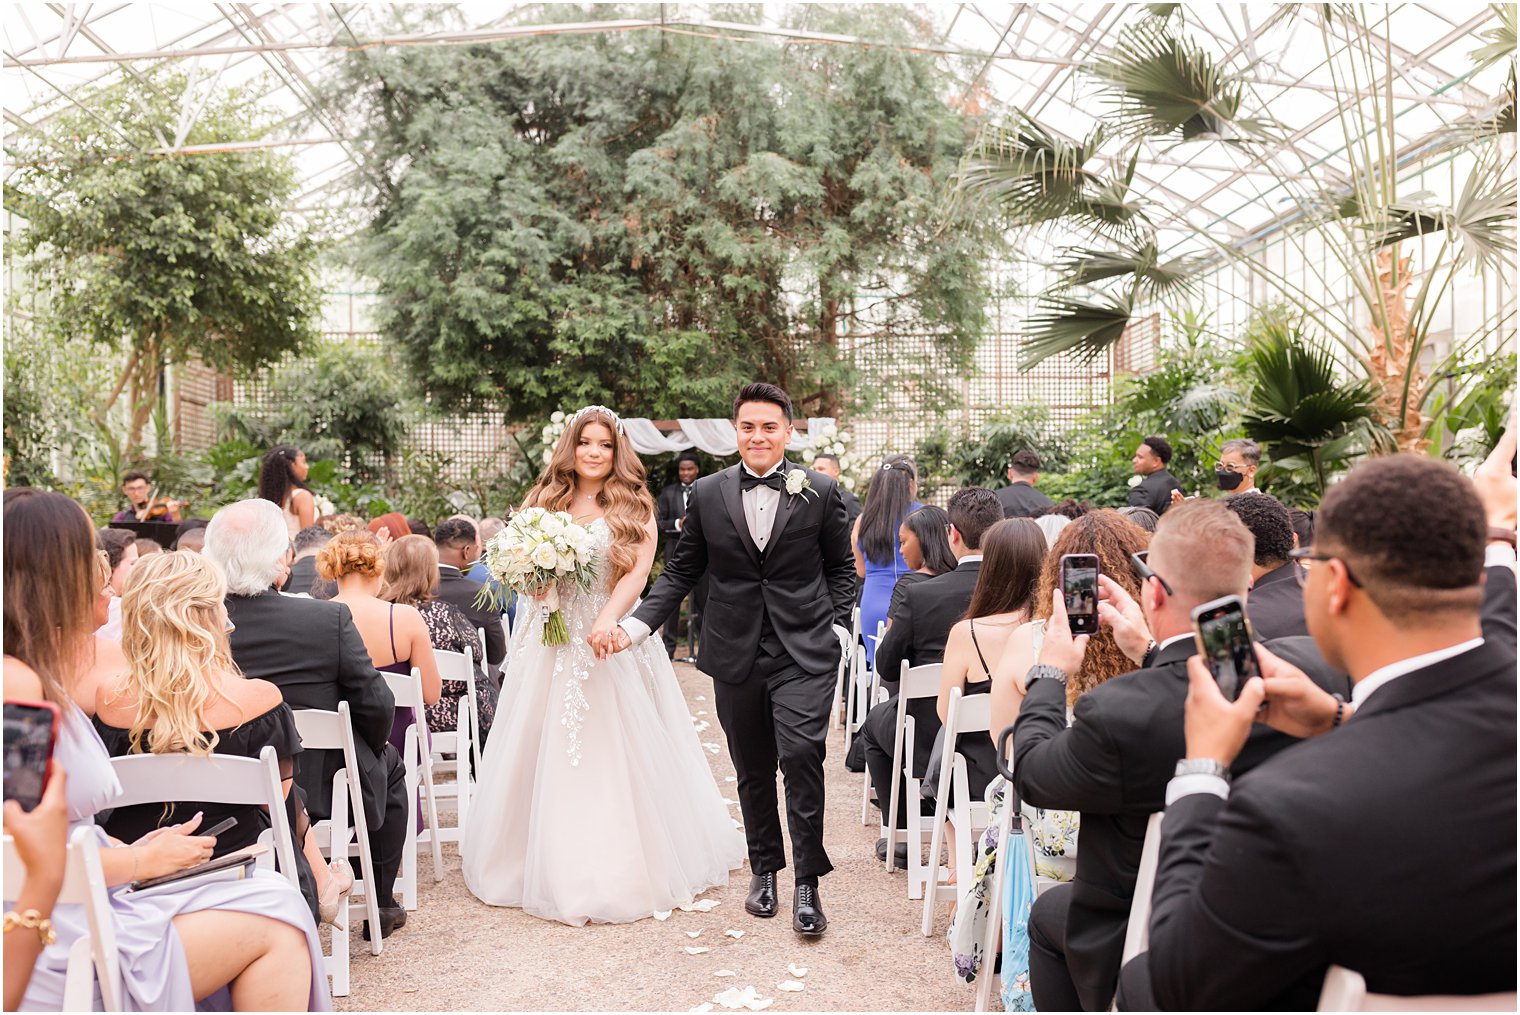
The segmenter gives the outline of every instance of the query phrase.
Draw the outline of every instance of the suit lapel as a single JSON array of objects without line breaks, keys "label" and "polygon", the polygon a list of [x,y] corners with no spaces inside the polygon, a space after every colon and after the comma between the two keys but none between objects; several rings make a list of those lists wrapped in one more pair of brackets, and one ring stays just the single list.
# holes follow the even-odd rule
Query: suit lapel
[{"label": "suit lapel", "polygon": [[722,472],[720,484],[723,499],[732,523],[737,531],[741,542],[756,566],[760,566],[760,553],[750,533],[744,511],[739,480],[740,466],[735,465]]},{"label": "suit lapel", "polygon": [[[777,508],[770,535],[767,544],[768,550],[774,546],[788,523],[792,514],[794,498],[783,489],[779,494]],[[791,464],[783,459],[779,473],[784,476],[791,469]]]}]

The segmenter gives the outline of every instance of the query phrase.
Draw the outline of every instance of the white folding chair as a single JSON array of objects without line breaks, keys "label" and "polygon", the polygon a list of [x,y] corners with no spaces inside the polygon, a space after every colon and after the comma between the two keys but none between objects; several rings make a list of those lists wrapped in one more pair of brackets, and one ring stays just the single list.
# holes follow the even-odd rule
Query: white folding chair
[{"label": "white folding chair", "polygon": [[340,750],[345,764],[333,775],[330,818],[312,823],[312,833],[324,854],[333,857],[358,856],[360,868],[349,896],[349,910],[343,928],[332,926],[330,952],[324,957],[334,996],[347,996],[349,992],[350,937],[355,900],[361,900],[362,910],[371,927],[370,953],[378,956],[383,950],[375,876],[348,702],[340,701],[337,712],[309,709],[294,710],[294,716],[304,749],[313,750]]},{"label": "white folding chair", "polygon": [[914,667],[902,662],[893,748],[892,781],[889,807],[884,813],[882,833],[887,842],[886,870],[893,871],[898,832],[891,817],[898,812],[900,795],[906,779],[906,799],[903,803],[907,825],[905,835],[908,857],[908,891],[910,899],[920,899],[927,876],[923,858],[926,831],[932,831],[929,818],[921,816],[920,795],[921,780],[912,771],[917,732],[914,717],[907,713],[909,701],[938,698],[943,664],[927,664]]},{"label": "white folding chair", "polygon": [[1148,819],[1126,933],[1121,965],[1136,957],[1147,950],[1151,902],[1158,862],[1161,839],[1161,827],[1165,812],[1154,812]]},{"label": "white folding chair", "polygon": [[[872,706],[888,700],[887,690],[881,686],[879,673],[872,671],[869,684],[861,683],[861,703],[857,706],[859,718],[857,729],[862,728]],[[868,826],[872,784],[868,767],[862,775],[861,824]],[[863,656],[865,648],[861,647],[857,651]]]},{"label": "white folding chair", "polygon": [[856,714],[857,687],[864,669],[864,660],[863,649],[860,643],[860,610],[857,606],[852,609],[852,628],[850,634],[848,653],[849,661],[845,679],[842,722],[845,733],[845,750],[848,755],[857,727]]},{"label": "white folding chair", "polygon": [[852,639],[850,632],[840,625],[835,624],[832,629],[840,643],[840,656],[836,676],[836,688],[830,712],[830,731],[839,728],[844,707],[847,676],[850,668]]},{"label": "white folding chair", "polygon": [[[382,673],[398,707],[410,707],[413,712],[413,723],[406,731],[402,756],[406,773],[409,831],[403,851],[402,864],[396,886],[403,908],[414,912],[418,904],[417,871],[417,849],[422,833],[416,832],[419,791],[427,815],[426,828],[439,829],[433,781],[420,671],[414,667],[409,675]],[[443,869],[440,836],[428,836],[433,861],[435,882],[443,880]]]},{"label": "white folding chair", "polygon": [[[935,904],[954,900],[961,887],[971,884],[976,836],[987,827],[987,809],[984,800],[971,800],[967,760],[956,748],[959,735],[990,732],[991,694],[963,695],[960,688],[952,688],[945,723],[944,742],[925,888],[921,931],[926,937],[932,934]],[[947,812],[956,837],[954,855],[948,860],[956,875],[956,885],[939,883],[941,849]]]},{"label": "white folding chair", "polygon": [[[73,1012],[105,1011],[124,1012],[125,992],[111,906],[101,864],[99,844],[93,827],[79,827],[69,837],[63,883],[56,901],[58,905],[77,905],[84,908],[89,933],[81,935],[71,946],[67,960],[62,1010]],[[11,835],[3,838],[3,881],[7,907],[19,894],[26,877],[26,870]],[[96,983],[99,982],[100,1008],[95,1003]]]},{"label": "white folding chair", "polygon": [[1515,992],[1474,995],[1427,995],[1405,996],[1368,993],[1363,975],[1344,967],[1333,964],[1328,970],[1317,1007],[1318,1011],[1352,1012],[1365,1011],[1392,1012],[1439,1012],[1516,1011],[1520,1000]]},{"label": "white folding chair", "polygon": [[270,815],[271,827],[260,834],[260,841],[272,845],[272,853],[259,857],[258,864],[272,870],[277,858],[279,870],[298,891],[300,887],[294,850],[276,752],[272,746],[264,746],[258,759],[223,755],[165,754],[137,754],[112,758],[110,762],[123,791],[112,806],[118,807],[179,801],[263,806]]},{"label": "white folding chair", "polygon": [[[468,819],[468,812],[474,789],[470,760],[474,758],[474,770],[479,772],[479,756],[474,650],[468,647],[462,653],[435,649],[434,654],[442,679],[458,681],[466,685],[458,704],[459,719],[454,730],[429,730],[434,796],[439,799],[455,799],[458,819],[453,827],[438,826],[440,842],[458,842]],[[419,841],[431,844],[433,830],[431,826],[421,834]],[[455,776],[453,783],[440,783],[437,777],[451,773]]]}]

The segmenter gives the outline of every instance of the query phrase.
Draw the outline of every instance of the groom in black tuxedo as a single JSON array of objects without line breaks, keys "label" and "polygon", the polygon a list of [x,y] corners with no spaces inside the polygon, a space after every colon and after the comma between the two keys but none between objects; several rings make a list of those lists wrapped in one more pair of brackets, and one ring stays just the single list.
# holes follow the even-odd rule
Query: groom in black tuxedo
[{"label": "groom in black tuxedo", "polygon": [[828,925],[818,896],[818,878],[833,870],[823,842],[825,740],[841,648],[832,626],[848,627],[855,582],[844,504],[838,486],[829,477],[786,461],[783,453],[793,434],[791,401],[784,391],[768,383],[746,385],[735,400],[733,416],[742,463],[698,480],[688,500],[683,534],[642,606],[622,623],[617,649],[642,640],[665,619],[704,575],[710,580],[697,667],[715,680],[715,702],[735,766],[752,870],[751,889],[744,908],[753,915],[772,918],[777,912],[776,874],[787,865],[775,792],[778,764],[785,778],[787,814],[796,868],[793,929],[806,936],[820,936]]}]

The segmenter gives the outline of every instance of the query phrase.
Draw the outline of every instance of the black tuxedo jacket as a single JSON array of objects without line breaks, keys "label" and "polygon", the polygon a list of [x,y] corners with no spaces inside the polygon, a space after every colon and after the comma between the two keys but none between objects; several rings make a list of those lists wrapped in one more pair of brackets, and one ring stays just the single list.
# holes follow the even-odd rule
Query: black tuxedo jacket
[{"label": "black tuxedo jacket", "polygon": [[762,555],[749,532],[742,503],[739,465],[698,479],[690,496],[681,538],[667,555],[662,574],[633,616],[653,630],[668,618],[705,573],[710,579],[704,615],[697,667],[720,682],[741,683],[750,675],[757,657],[763,611],[791,659],[807,673],[833,673],[841,651],[832,625],[849,626],[856,582],[844,506],[837,484],[822,474],[787,463],[784,470],[804,472],[812,489],[794,496],[781,490],[767,550]]},{"label": "black tuxedo jacket", "polygon": [[440,581],[437,591],[437,598],[457,606],[472,626],[485,632],[487,661],[493,666],[499,666],[506,654],[506,639],[501,624],[502,612],[476,606],[476,598],[484,584],[467,577],[457,568],[440,564]]},{"label": "black tuxedo jacket", "polygon": [[312,554],[296,559],[291,565],[289,575],[286,582],[282,587],[282,591],[294,594],[310,594],[316,579],[316,555]]},{"label": "black tuxedo jacket", "polygon": [[996,490],[996,494],[1003,507],[1005,518],[1022,517],[1036,517],[1053,505],[1053,500],[1027,482],[1020,481]]},{"label": "black tuxedo jacket", "polygon": [[[1164,808],[1165,789],[1185,751],[1184,704],[1188,687],[1186,660],[1197,651],[1190,637],[1163,647],[1151,666],[1109,680],[1077,698],[1073,723],[1068,729],[1065,688],[1055,680],[1035,680],[1019,710],[1014,733],[1014,785],[1021,799],[1037,807],[1081,811],[1081,840],[1066,929],[1065,956],[1084,1011],[1106,1011],[1114,997],[1128,918],[1149,815]],[[1329,691],[1345,693],[1346,679],[1328,668],[1309,639],[1287,639],[1267,647],[1298,666]],[[1232,770],[1237,777],[1297,740],[1263,726],[1255,726]]]},{"label": "black tuxedo jacket", "polygon": [[1308,636],[1303,599],[1303,591],[1294,573],[1300,565],[1291,562],[1263,575],[1250,589],[1247,599],[1246,610],[1256,639],[1262,641],[1285,637]]},{"label": "black tuxedo jacket", "polygon": [[681,534],[675,523],[685,515],[682,500],[682,485],[678,482],[669,484],[662,489],[657,500],[656,510],[658,531],[665,544],[667,554]]},{"label": "black tuxedo jacket", "polygon": [[1181,485],[1165,467],[1144,478],[1141,483],[1130,489],[1128,501],[1129,506],[1148,507],[1159,515],[1171,507],[1171,491],[1182,489]]},{"label": "black tuxedo jacket", "polygon": [[1154,895],[1147,964],[1154,998],[1163,1010],[1313,1009],[1328,965],[1338,964],[1362,973],[1371,992],[1400,995],[1508,992],[1516,988],[1516,665],[1514,576],[1507,568],[1488,568],[1483,646],[1395,679],[1371,694],[1344,726],[1270,760],[1233,785],[1228,802],[1210,794],[1189,795],[1167,808]]},{"label": "black tuxedo jacket", "polygon": [[[287,705],[294,709],[309,708],[336,711],[340,700],[349,704],[366,815],[372,829],[382,821],[386,800],[387,770],[382,758],[393,723],[394,697],[373,664],[346,604],[285,596],[273,590],[254,596],[227,596],[226,608],[235,628],[229,635],[233,660],[246,677],[268,680],[278,686]],[[296,758],[295,780],[305,794],[308,809],[317,820],[329,816],[332,776],[343,764],[341,751],[305,751]]]}]

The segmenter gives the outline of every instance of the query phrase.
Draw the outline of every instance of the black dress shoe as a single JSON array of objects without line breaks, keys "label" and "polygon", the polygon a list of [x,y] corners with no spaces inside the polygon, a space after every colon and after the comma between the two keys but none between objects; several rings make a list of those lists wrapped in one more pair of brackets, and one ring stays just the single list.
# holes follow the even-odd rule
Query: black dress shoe
[{"label": "black dress shoe", "polygon": [[[908,863],[907,842],[898,842],[894,849],[895,858],[894,865],[897,869],[907,869]],[[876,858],[884,863],[886,855],[886,837],[878,839],[876,845]]]},{"label": "black dress shoe", "polygon": [[750,891],[745,902],[745,910],[754,916],[766,918],[775,917],[778,908],[776,874],[772,872],[752,876]]},{"label": "black dress shoe", "polygon": [[[399,906],[395,907],[379,907],[379,914],[382,939],[390,936],[393,931],[402,927],[406,924],[407,912],[404,907]],[[371,940],[371,931],[369,921],[365,920],[362,934],[364,940]]]},{"label": "black dress shoe", "polygon": [[804,884],[795,887],[793,928],[796,932],[807,937],[821,936],[827,928],[827,919],[822,909],[817,887],[812,885]]}]

